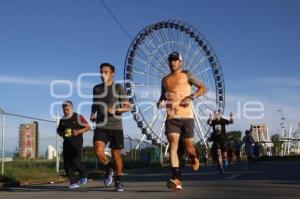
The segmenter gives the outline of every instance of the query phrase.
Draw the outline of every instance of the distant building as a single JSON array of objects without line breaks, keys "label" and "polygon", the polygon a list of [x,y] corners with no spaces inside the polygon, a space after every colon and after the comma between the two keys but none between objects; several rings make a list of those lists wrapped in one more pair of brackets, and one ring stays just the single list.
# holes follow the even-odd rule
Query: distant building
[{"label": "distant building", "polygon": [[55,148],[53,146],[49,145],[48,145],[46,153],[46,156],[48,160],[52,160],[57,157],[57,152]]},{"label": "distant building", "polygon": [[36,122],[28,124],[21,124],[19,127],[19,157],[28,158],[36,158],[38,153],[38,123]]},{"label": "distant building", "polygon": [[264,124],[254,124],[250,126],[250,129],[252,133],[253,139],[254,137],[255,142],[259,142],[268,141],[269,139],[267,126]]}]

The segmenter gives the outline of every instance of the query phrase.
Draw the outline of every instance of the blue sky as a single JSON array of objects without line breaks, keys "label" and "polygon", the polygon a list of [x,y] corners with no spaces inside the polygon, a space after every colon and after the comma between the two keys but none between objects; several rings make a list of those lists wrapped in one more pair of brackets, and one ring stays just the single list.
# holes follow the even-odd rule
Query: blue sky
[{"label": "blue sky", "polygon": [[[239,120],[230,128],[244,130],[249,127],[251,123],[267,123],[274,133],[279,127],[279,114],[275,111],[281,107],[286,114],[287,122],[295,126],[300,120],[299,95],[300,79],[299,59],[300,45],[300,3],[296,0],[255,0],[251,1],[241,0],[229,0],[225,1],[217,0],[185,1],[175,0],[171,1],[105,0],[107,4],[131,36],[134,37],[141,29],[150,24],[167,19],[176,19],[189,23],[198,29],[208,40],[216,52],[223,70],[226,86],[226,114],[237,111],[236,101],[259,100],[265,104],[265,116],[262,121]],[[99,0],[53,0],[49,1],[31,0],[0,0],[0,92],[0,107],[10,112],[46,118],[50,118],[49,105],[56,100],[50,94],[49,82],[60,78],[75,82],[79,74],[97,72],[99,62],[112,62],[117,68],[117,78],[122,80],[123,66],[127,51],[131,42],[117,25]],[[75,93],[71,98],[76,103],[83,101]],[[130,122],[125,127],[129,128],[134,123]],[[133,133],[127,133],[135,136],[136,128]],[[85,115],[88,116],[88,107]]]}]

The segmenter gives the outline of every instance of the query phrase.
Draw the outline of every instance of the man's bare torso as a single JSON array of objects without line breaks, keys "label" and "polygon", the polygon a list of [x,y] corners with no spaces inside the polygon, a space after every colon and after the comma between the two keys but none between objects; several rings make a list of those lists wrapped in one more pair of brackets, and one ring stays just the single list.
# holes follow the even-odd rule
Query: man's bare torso
[{"label": "man's bare torso", "polygon": [[181,73],[171,74],[165,77],[164,76],[163,85],[166,91],[167,111],[167,119],[178,118],[193,118],[193,114],[191,104],[187,107],[180,106],[180,102],[191,94],[192,88],[191,90],[191,85],[189,82],[187,74],[183,72],[179,72]]}]

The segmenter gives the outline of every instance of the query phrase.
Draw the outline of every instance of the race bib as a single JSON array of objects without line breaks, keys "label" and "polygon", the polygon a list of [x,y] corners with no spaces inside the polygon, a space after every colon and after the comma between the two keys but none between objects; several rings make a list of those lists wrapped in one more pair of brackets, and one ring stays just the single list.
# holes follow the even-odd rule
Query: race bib
[{"label": "race bib", "polygon": [[216,133],[217,132],[221,132],[222,128],[222,126],[220,125],[216,125],[215,128]]}]

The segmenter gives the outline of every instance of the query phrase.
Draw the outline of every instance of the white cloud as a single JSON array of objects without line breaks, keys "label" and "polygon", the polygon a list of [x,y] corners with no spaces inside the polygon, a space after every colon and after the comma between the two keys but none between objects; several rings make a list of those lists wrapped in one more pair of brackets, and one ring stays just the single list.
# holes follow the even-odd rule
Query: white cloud
[{"label": "white cloud", "polygon": [[44,78],[43,79],[31,78],[27,78],[12,76],[0,76],[0,82],[3,83],[18,84],[35,85],[50,85],[51,81]]},{"label": "white cloud", "polygon": [[[47,77],[39,78],[27,78],[16,76],[2,76],[4,75],[0,76],[0,83],[13,84],[31,85],[36,86],[48,86],[50,89],[51,82],[55,81],[56,80],[62,80],[61,78],[59,79],[51,78]],[[86,81],[82,81],[81,83],[81,87],[84,88],[93,88],[94,84],[90,82]],[[74,87],[77,87],[77,80],[71,80],[65,79],[63,80],[71,81]]]}]

